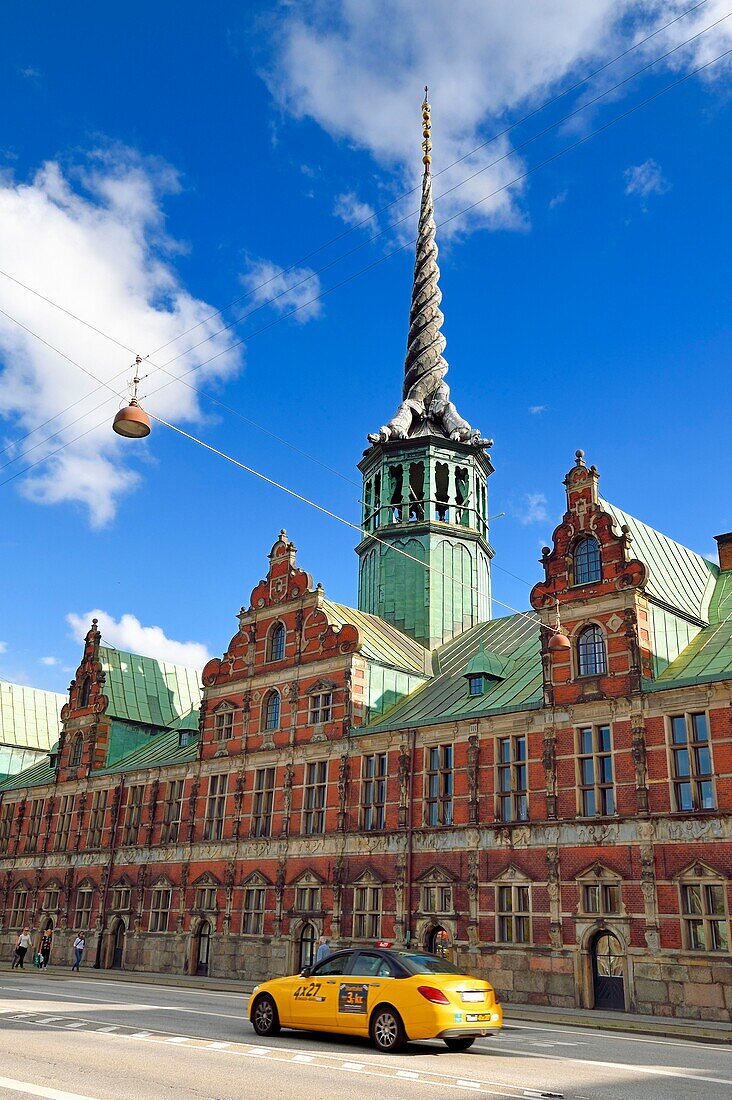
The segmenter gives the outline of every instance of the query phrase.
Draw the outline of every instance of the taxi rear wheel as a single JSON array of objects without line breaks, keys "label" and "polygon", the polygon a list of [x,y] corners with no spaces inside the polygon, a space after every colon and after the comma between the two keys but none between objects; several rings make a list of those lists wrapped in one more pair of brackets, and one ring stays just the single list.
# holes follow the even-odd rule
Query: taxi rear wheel
[{"label": "taxi rear wheel", "polygon": [[475,1037],[457,1037],[453,1038],[446,1038],[444,1041],[449,1050],[455,1052],[460,1052],[465,1051],[471,1047],[475,1041]]},{"label": "taxi rear wheel", "polygon": [[272,997],[268,994],[264,994],[256,1000],[252,1010],[251,1021],[256,1033],[261,1036],[277,1035],[280,1031],[280,1023],[276,1005]]},{"label": "taxi rear wheel", "polygon": [[381,1005],[375,1009],[371,1019],[371,1037],[374,1044],[379,1051],[386,1053],[393,1053],[402,1048],[406,1040],[405,1031],[401,1020],[395,1009],[388,1005]]}]

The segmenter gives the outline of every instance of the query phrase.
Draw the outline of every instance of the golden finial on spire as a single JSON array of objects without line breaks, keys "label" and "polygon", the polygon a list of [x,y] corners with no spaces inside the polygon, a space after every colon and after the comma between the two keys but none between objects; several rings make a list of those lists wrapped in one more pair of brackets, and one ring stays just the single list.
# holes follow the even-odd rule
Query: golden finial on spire
[{"label": "golden finial on spire", "polygon": [[422,146],[423,154],[423,163],[425,167],[425,173],[429,173],[430,169],[432,144],[431,143],[431,107],[428,100],[428,86],[425,86],[425,91],[424,100],[422,104],[423,138]]}]

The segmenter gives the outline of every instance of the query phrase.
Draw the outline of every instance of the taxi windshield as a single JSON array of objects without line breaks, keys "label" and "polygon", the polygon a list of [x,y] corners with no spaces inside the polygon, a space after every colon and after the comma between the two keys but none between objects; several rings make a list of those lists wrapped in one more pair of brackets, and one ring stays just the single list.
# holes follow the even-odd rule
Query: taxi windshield
[{"label": "taxi windshield", "polygon": [[464,972],[448,960],[429,954],[399,952],[399,961],[413,974],[460,974]]}]

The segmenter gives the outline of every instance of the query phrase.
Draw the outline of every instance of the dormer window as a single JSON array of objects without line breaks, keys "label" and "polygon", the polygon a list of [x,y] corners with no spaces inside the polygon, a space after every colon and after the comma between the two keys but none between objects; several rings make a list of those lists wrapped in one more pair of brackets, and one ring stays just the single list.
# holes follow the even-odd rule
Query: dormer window
[{"label": "dormer window", "polygon": [[69,760],[69,767],[74,768],[79,767],[82,761],[83,747],[83,738],[81,733],[78,733],[73,743]]},{"label": "dormer window", "polygon": [[588,537],[583,539],[576,545],[574,553],[574,585],[581,585],[599,582],[602,578],[601,565],[601,555],[599,542],[593,537]]},{"label": "dormer window", "polygon": [[607,669],[605,642],[602,630],[595,623],[583,628],[578,637],[577,644],[577,663],[579,676],[593,676],[605,674]]},{"label": "dormer window", "polygon": [[471,675],[467,677],[468,681],[468,685],[469,695],[474,696],[479,696],[485,693],[485,677],[481,674],[477,675]]},{"label": "dormer window", "polygon": [[267,661],[271,662],[283,660],[285,655],[285,647],[286,633],[284,624],[278,621],[271,629],[268,637],[267,654]]},{"label": "dormer window", "polygon": [[91,680],[87,675],[82,682],[80,690],[80,707],[84,708],[88,706],[90,701],[91,684]]},{"label": "dormer window", "polygon": [[503,680],[506,674],[505,662],[494,653],[486,650],[484,645],[481,645],[480,650],[469,662],[464,675],[467,679],[469,696],[474,697],[483,695],[496,682]]}]

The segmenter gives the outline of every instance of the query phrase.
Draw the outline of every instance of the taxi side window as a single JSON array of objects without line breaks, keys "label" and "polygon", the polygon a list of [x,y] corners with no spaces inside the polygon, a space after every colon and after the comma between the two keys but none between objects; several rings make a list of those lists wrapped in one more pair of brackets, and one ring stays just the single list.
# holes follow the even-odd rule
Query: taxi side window
[{"label": "taxi side window", "polygon": [[390,977],[394,976],[394,971],[388,961],[377,955],[368,953],[362,952],[355,959],[349,973],[356,976]]},{"label": "taxi side window", "polygon": [[347,954],[342,956],[336,956],[325,960],[311,971],[311,977],[343,974],[350,957]]}]

